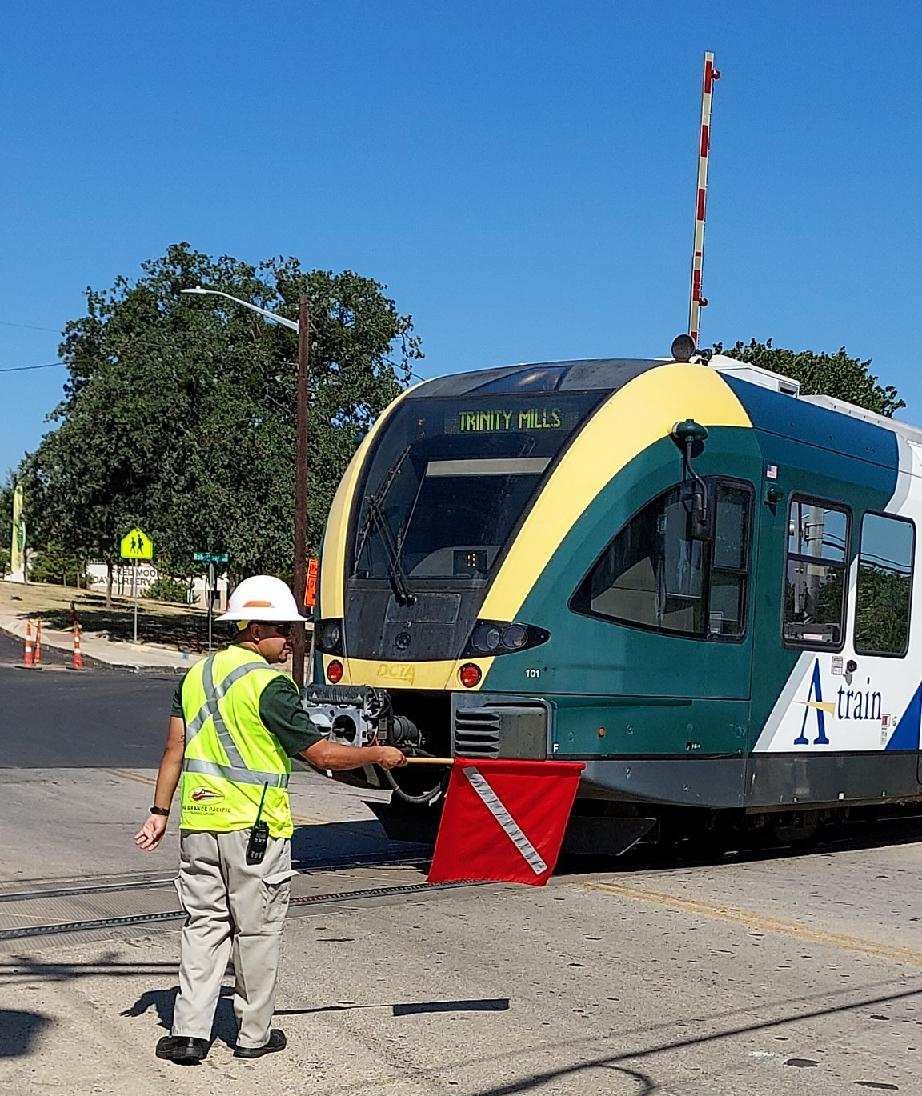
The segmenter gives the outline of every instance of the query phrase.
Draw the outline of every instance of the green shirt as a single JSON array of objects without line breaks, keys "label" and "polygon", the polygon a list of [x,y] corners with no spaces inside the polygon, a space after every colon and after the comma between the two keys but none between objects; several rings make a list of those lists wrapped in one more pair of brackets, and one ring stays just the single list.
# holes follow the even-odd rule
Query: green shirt
[{"label": "green shirt", "polygon": [[[323,740],[326,736],[319,732],[302,706],[297,688],[291,678],[281,675],[270,681],[261,694],[259,709],[260,718],[265,726],[279,741],[286,754],[291,757],[296,757],[315,743]],[[170,714],[183,718],[182,698],[181,694],[185,676],[175,690]]]}]

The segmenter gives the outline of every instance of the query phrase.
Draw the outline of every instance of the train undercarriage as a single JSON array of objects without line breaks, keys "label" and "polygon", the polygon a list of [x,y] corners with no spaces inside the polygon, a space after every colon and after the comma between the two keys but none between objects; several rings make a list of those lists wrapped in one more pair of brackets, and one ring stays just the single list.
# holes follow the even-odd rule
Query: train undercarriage
[{"label": "train undercarriage", "polygon": [[[337,741],[354,746],[376,741],[399,747],[410,757],[461,757],[475,759],[543,759],[550,755],[548,702],[538,697],[482,693],[464,695],[445,691],[383,690],[367,686],[309,686],[304,700],[313,719]],[[639,844],[665,847],[802,843],[857,816],[865,818],[906,809],[918,811],[918,797],[895,797],[887,803],[853,800],[846,804],[702,805],[668,801],[665,794],[633,797],[585,779],[574,807],[566,847],[575,854],[618,855]],[[372,766],[340,777],[359,787],[391,789],[391,811],[385,820],[400,836],[434,835],[449,777],[448,767],[422,766],[386,773]]]}]

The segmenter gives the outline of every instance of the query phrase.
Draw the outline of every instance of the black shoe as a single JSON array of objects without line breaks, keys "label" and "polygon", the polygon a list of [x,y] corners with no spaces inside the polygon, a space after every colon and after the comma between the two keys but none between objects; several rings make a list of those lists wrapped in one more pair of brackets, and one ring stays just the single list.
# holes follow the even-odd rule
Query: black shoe
[{"label": "black shoe", "polygon": [[262,1057],[267,1054],[283,1050],[287,1045],[286,1035],[280,1029],[272,1029],[269,1040],[263,1045],[257,1048],[237,1047],[234,1052],[234,1057],[250,1059]]},{"label": "black shoe", "polygon": [[156,1057],[179,1064],[199,1064],[205,1059],[209,1048],[209,1042],[205,1039],[171,1036],[163,1036],[156,1045]]}]

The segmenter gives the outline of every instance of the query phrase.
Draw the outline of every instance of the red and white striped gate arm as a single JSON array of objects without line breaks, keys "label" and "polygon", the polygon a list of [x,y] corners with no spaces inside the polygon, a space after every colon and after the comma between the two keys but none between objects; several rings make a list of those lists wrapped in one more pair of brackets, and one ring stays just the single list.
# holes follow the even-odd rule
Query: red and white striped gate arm
[{"label": "red and white striped gate arm", "polygon": [[714,53],[706,52],[704,56],[704,65],[696,204],[689,315],[689,334],[697,347],[699,335],[701,307],[708,303],[702,295],[702,280],[704,245],[704,234],[707,192],[713,84],[721,75],[714,65]]}]

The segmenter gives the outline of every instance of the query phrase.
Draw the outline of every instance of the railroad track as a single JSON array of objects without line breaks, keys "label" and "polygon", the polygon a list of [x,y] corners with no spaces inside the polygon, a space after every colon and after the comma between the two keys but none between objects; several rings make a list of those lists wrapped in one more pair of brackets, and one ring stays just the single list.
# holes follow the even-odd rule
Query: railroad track
[{"label": "railroad track", "polygon": [[[180,921],[185,917],[173,890],[174,876],[153,876],[149,874],[78,881],[36,880],[30,889],[0,891],[0,942],[79,933],[97,933],[111,930],[161,925]],[[429,860],[420,856],[392,858],[370,856],[360,858],[319,861],[299,865],[293,880],[292,908],[380,899],[451,889],[460,884],[427,885],[422,870]],[[347,872],[351,885],[345,887],[342,872]],[[173,892],[173,903],[165,900]]]}]

